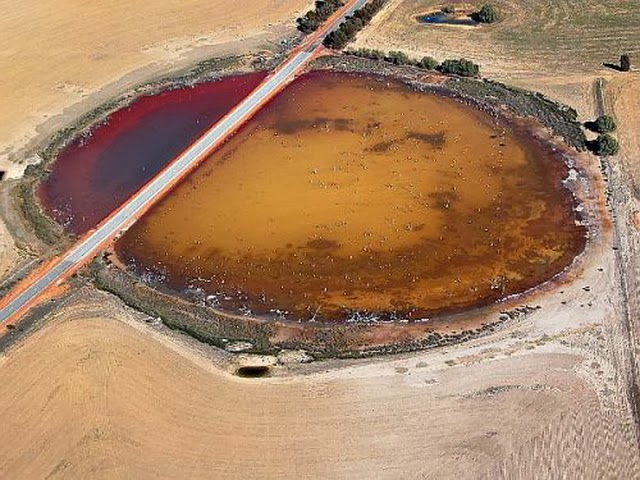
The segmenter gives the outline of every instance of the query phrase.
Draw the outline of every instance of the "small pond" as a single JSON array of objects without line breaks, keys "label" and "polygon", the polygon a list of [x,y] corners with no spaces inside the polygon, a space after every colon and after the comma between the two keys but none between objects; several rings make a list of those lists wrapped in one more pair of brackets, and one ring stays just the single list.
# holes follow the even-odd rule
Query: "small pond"
[{"label": "small pond", "polygon": [[432,24],[460,25],[475,26],[479,24],[467,15],[462,15],[458,13],[433,12],[434,13],[425,14],[417,16],[416,18],[419,23]]}]

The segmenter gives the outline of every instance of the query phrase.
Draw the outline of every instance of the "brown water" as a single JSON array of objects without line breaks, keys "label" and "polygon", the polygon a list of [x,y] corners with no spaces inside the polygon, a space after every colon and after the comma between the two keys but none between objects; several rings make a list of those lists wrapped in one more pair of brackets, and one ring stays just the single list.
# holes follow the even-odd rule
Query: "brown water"
[{"label": "brown water", "polygon": [[584,246],[584,229],[575,225],[569,193],[560,188],[565,166],[550,150],[479,111],[447,98],[412,91],[399,83],[363,76],[316,72],[301,77],[130,230],[116,245],[120,257],[148,279],[180,291],[203,289],[210,304],[229,311],[298,319],[424,318],[434,314],[484,304],[534,286],[563,270]]}]

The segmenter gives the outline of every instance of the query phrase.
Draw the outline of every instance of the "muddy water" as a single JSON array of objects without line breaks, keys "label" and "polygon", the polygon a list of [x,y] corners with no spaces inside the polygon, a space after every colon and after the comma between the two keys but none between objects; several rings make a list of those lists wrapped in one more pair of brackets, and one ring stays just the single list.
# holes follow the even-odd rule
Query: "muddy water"
[{"label": "muddy water", "polygon": [[549,150],[485,114],[446,98],[411,91],[399,83],[367,77],[315,72],[299,79],[138,223],[117,244],[118,255],[147,279],[177,290],[203,289],[209,303],[227,311],[300,319],[419,318],[481,304],[522,291],[552,277],[568,265],[584,243],[584,231],[575,225],[569,194],[560,187],[565,167]]},{"label": "muddy water", "polygon": [[67,231],[78,234],[89,230],[143,185],[171,160],[257,86],[264,77],[264,72],[225,78],[219,81],[199,84],[191,87],[166,91],[158,95],[142,97],[129,106],[110,115],[104,124],[94,130],[88,138],[78,138],[60,153],[48,178],[41,184],[39,193],[41,201],[50,215],[63,225]]}]

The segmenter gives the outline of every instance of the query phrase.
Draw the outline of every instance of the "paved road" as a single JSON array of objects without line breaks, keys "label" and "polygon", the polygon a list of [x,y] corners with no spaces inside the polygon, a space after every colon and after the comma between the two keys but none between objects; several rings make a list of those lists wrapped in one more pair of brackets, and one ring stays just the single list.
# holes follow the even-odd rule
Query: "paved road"
[{"label": "paved road", "polygon": [[0,325],[19,315],[50,287],[67,278],[69,274],[93,258],[100,248],[117,234],[130,226],[143,211],[159,199],[169,186],[180,180],[222,141],[230,136],[264,104],[273,95],[278,92],[301,72],[323,40],[324,36],[337,27],[343,18],[362,6],[368,0],[354,0],[342,15],[332,19],[295,52],[262,84],[240,103],[226,116],[176,159],[164,170],[127,202],[96,230],[79,242],[56,263],[13,299],[10,291],[8,295],[9,300],[0,310]]}]

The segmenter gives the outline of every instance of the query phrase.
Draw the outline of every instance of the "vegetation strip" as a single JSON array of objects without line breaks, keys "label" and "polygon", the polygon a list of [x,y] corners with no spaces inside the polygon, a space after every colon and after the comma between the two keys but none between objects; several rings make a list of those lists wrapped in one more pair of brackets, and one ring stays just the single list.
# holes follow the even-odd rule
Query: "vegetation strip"
[{"label": "vegetation strip", "polygon": [[356,10],[352,16],[347,18],[337,29],[327,35],[322,43],[327,47],[337,50],[344,48],[356,35],[359,31],[363,29],[382,8],[385,4],[387,0],[372,0],[360,9]]},{"label": "vegetation strip", "polygon": [[419,60],[411,60],[408,55],[400,51],[390,51],[386,53],[380,50],[374,49],[361,48],[356,50],[348,50],[346,54],[378,61],[382,60],[397,65],[404,65],[417,67],[426,70],[436,70],[445,74],[462,76],[467,77],[478,77],[480,74],[479,66],[473,62],[464,58],[446,60],[441,64],[436,60],[428,55]]},{"label": "vegetation strip", "polygon": [[309,11],[303,16],[297,19],[298,30],[306,34],[311,33],[316,30],[334,13],[341,7],[343,6],[345,2],[341,0],[317,0],[314,9]]}]

